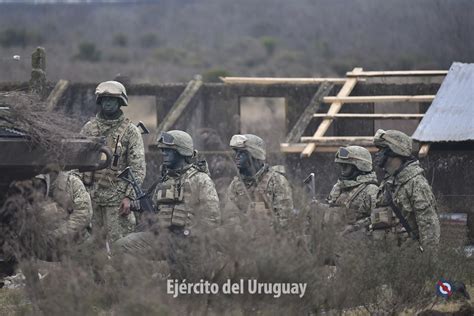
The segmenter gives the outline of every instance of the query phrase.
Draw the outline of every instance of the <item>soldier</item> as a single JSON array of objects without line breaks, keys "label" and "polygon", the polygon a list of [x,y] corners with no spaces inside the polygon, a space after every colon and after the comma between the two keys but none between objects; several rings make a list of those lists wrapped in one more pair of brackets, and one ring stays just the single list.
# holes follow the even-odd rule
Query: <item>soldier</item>
[{"label": "soldier", "polygon": [[371,210],[375,208],[378,190],[377,178],[372,165],[372,158],[368,150],[359,146],[348,146],[346,147],[341,147],[336,154],[335,161],[340,166],[340,174],[339,179],[332,189],[328,198],[328,202],[330,206],[343,207],[346,211],[344,215],[344,219],[345,227],[343,231],[343,235],[369,227]]},{"label": "soldier", "polygon": [[[161,133],[158,139],[158,146],[161,150],[163,156],[162,173],[162,178],[152,186],[152,200],[158,214],[147,214],[147,223],[152,223],[147,226],[144,231],[133,233],[117,241],[115,245],[115,251],[133,254],[149,255],[155,241],[155,236],[157,232],[168,234],[167,247],[158,254],[158,259],[168,259],[173,256],[174,249],[181,249],[176,243],[186,243],[186,239],[198,236],[198,230],[220,225],[220,218],[219,201],[214,184],[203,165],[194,163],[195,153],[191,136],[183,131],[174,130]],[[132,209],[140,209],[140,200],[132,201]]]},{"label": "soldier", "polygon": [[227,195],[229,200],[244,214],[251,212],[264,215],[271,219],[271,224],[277,232],[287,227],[289,217],[293,209],[292,190],[284,174],[283,166],[270,167],[266,162],[266,151],[264,141],[258,136],[251,134],[245,134],[243,135],[234,135],[230,141],[230,146],[234,151],[234,161],[240,174],[234,178],[229,187]]},{"label": "soldier", "polygon": [[[436,250],[439,244],[440,232],[440,226],[435,198],[418,160],[412,154],[412,141],[410,137],[398,130],[383,130],[379,129],[374,136],[374,143],[379,150],[376,155],[376,164],[385,171],[385,176],[381,185],[377,205],[385,208],[375,211],[372,215],[372,225],[375,229],[385,218],[388,223],[390,231],[395,233],[399,244],[408,239],[408,235],[419,242],[424,249]],[[395,214],[395,220],[391,224],[392,214],[384,215],[383,210],[388,208]],[[388,229],[383,224],[381,228]]]},{"label": "soldier", "polygon": [[46,236],[50,245],[50,249],[47,249],[48,257],[56,257],[71,244],[80,244],[88,238],[91,221],[93,212],[90,197],[78,175],[71,171],[69,172],[54,172],[37,176],[33,181],[35,187],[42,191],[46,198],[41,208],[43,215],[47,220],[45,230]]},{"label": "soldier", "polygon": [[106,241],[114,241],[133,231],[133,215],[130,211],[130,200],[133,196],[132,188],[126,183],[117,179],[118,173],[127,167],[132,167],[140,183],[144,180],[146,170],[143,141],[139,129],[126,118],[119,107],[128,105],[128,99],[125,88],[121,83],[114,81],[107,81],[99,84],[96,89],[96,102],[100,106],[100,110],[96,117],[85,124],[81,133],[87,136],[105,136],[108,147],[114,152],[113,160],[108,168],[99,171],[84,173],[83,180],[91,195],[94,208],[93,219],[93,230],[94,236]]}]

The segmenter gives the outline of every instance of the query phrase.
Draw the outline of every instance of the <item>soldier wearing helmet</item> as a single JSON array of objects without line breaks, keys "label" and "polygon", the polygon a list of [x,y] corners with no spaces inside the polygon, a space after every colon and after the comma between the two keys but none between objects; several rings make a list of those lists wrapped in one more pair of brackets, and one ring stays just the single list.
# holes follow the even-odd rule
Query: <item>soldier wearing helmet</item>
[{"label": "soldier wearing helmet", "polygon": [[83,173],[83,181],[91,195],[94,207],[93,220],[93,230],[95,237],[109,241],[114,241],[134,230],[134,217],[130,210],[130,199],[134,197],[132,188],[116,177],[125,167],[131,167],[141,183],[145,176],[145,160],[143,140],[139,130],[123,113],[120,108],[128,105],[128,99],[125,87],[117,81],[107,81],[99,84],[96,89],[96,102],[99,107],[99,111],[95,117],[85,124],[81,131],[84,136],[105,137],[107,145],[114,154],[113,160],[108,168],[99,171]]},{"label": "soldier wearing helmet", "polygon": [[344,215],[345,228],[343,234],[349,233],[369,226],[371,210],[375,208],[377,195],[378,191],[377,178],[372,165],[372,159],[368,150],[359,146],[349,146],[345,147],[341,147],[336,154],[335,161],[339,166],[340,174],[339,179],[330,192],[328,199],[329,205],[342,207],[347,211]]},{"label": "soldier wearing helmet", "polygon": [[246,134],[242,135],[234,135],[230,141],[230,146],[234,151],[234,161],[240,174],[234,178],[229,187],[227,195],[230,202],[236,205],[240,212],[246,214],[250,211],[254,211],[258,214],[263,214],[271,219],[272,225],[276,231],[286,228],[290,214],[293,210],[292,190],[284,174],[284,170],[282,166],[277,166],[271,167],[266,162],[266,150],[264,141],[258,136],[251,134]]},{"label": "soldier wearing helmet", "polygon": [[[119,240],[115,245],[119,252],[147,254],[155,239],[154,233],[159,231],[161,233],[168,232],[172,237],[171,243],[178,242],[199,235],[198,231],[206,227],[217,227],[220,223],[219,201],[214,184],[207,172],[207,166],[196,162],[195,152],[192,137],[187,133],[178,129],[166,132],[162,132],[158,139],[158,146],[162,153],[162,177],[151,187],[152,200],[157,212],[151,215],[150,225],[142,232],[133,233]],[[139,209],[140,205],[139,201],[132,201],[132,209]],[[166,250],[159,255],[166,257],[174,247]]]},{"label": "soldier wearing helmet", "polygon": [[[384,170],[385,176],[380,188],[377,206],[391,208],[393,220],[392,227],[384,228],[396,234],[399,245],[410,236],[420,242],[421,246],[426,249],[435,250],[439,244],[440,228],[436,202],[432,189],[424,175],[419,162],[412,154],[412,141],[409,136],[399,131],[391,130],[386,131],[379,129],[374,136],[374,144],[379,150],[376,155],[377,165]],[[374,219],[372,225],[376,224]]]}]

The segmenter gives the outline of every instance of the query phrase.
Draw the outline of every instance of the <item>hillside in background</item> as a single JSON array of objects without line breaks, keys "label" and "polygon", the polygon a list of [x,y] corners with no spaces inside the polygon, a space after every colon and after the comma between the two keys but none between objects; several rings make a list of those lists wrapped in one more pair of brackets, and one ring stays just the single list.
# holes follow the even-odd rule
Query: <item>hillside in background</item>
[{"label": "hillside in background", "polygon": [[[228,74],[242,76],[326,76],[341,75],[356,65],[369,69],[447,69],[453,61],[471,62],[474,55],[474,36],[473,1],[412,0],[257,0],[165,0],[152,4],[26,5],[0,4],[0,81],[17,81],[29,78],[30,68],[29,55],[37,45],[45,46],[48,55],[47,66],[49,80],[63,79],[94,82],[112,78],[119,73],[130,76],[134,81],[151,83],[189,80],[195,74],[203,74],[210,82],[220,75]],[[13,54],[23,58],[19,62],[12,59]]]}]

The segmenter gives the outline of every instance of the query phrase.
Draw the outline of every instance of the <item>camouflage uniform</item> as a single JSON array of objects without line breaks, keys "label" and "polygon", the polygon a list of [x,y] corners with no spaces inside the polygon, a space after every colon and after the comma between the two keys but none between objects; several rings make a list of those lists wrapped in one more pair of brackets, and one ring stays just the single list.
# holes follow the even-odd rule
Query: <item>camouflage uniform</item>
[{"label": "camouflage uniform", "polygon": [[[399,209],[413,231],[414,236],[418,237],[423,248],[435,249],[439,246],[440,232],[440,226],[435,198],[430,185],[423,174],[424,171],[416,159],[408,159],[395,173],[391,174],[387,173],[381,185],[377,205],[383,207],[390,207],[390,200],[392,200],[394,205]],[[387,131],[379,130],[374,138],[374,142],[377,147],[388,148],[397,155],[408,158],[411,156],[412,142],[410,137],[398,131],[389,130]],[[397,233],[397,238],[399,242],[407,239],[407,235],[396,217],[392,214],[395,224],[391,232]]]},{"label": "camouflage uniform", "polygon": [[[152,217],[152,227],[148,227],[148,231],[133,233],[117,241],[115,246],[118,251],[122,252],[147,255],[156,240],[154,233],[159,232],[169,232],[172,237],[166,244],[178,242],[198,236],[200,230],[218,226],[221,220],[218,196],[213,182],[205,170],[193,164],[189,164],[178,170],[168,170],[157,184],[152,193],[152,200],[158,214],[147,214],[148,218]],[[181,131],[171,131],[167,133],[175,137],[176,146],[180,146],[182,139],[190,140],[190,144],[183,144],[183,148],[177,147],[177,152],[186,157],[191,157],[193,153],[192,139],[188,134]],[[174,145],[166,145],[159,142],[158,147],[163,148],[171,148],[175,149]],[[159,256],[163,259],[169,251],[165,250]]]},{"label": "camouflage uniform", "polygon": [[41,175],[37,177],[46,181],[48,199],[42,207],[43,214],[48,220],[45,229],[48,239],[54,244],[53,248],[58,248],[61,244],[65,245],[71,242],[77,244],[82,243],[89,235],[88,230],[90,227],[92,216],[92,207],[90,197],[78,175],[72,172],[60,172],[50,184],[50,175]]},{"label": "camouflage uniform", "polygon": [[[143,140],[139,129],[128,119],[122,114],[117,119],[111,120],[104,119],[98,113],[96,117],[85,124],[81,131],[82,135],[98,137],[102,136],[106,138],[107,145],[114,153],[116,147],[119,158],[117,166],[112,165],[108,168],[91,173],[84,173],[83,180],[90,193],[94,208],[93,219],[93,229],[95,233],[97,229],[104,229],[107,240],[112,241],[119,239],[134,230],[133,214],[130,214],[128,218],[118,214],[119,205],[125,197],[133,198],[134,194],[132,188],[126,183],[116,178],[120,171],[128,167],[132,168],[137,179],[141,184],[145,176],[146,170]],[[110,95],[100,90],[100,84],[96,92],[98,96]]]},{"label": "camouflage uniform", "polygon": [[[289,218],[293,208],[292,190],[289,183],[286,178],[283,166],[271,166],[264,164],[262,168],[252,177],[247,177],[240,175],[235,177],[229,186],[227,193],[227,198],[231,202],[239,209],[240,213],[229,216],[232,221],[243,215],[248,215],[254,212],[271,219],[271,225],[277,230],[287,227]],[[247,150],[254,159],[265,161],[266,157],[265,145],[262,139],[257,136],[250,134],[244,135],[234,135],[229,145],[233,148]],[[241,143],[232,141],[237,138],[244,140]]]},{"label": "camouflage uniform", "polygon": [[[333,186],[328,198],[328,202],[330,206],[343,207],[346,211],[344,215],[344,221],[346,226],[345,230],[357,230],[364,227],[368,227],[370,223],[370,217],[371,211],[375,208],[378,191],[378,183],[376,175],[373,171],[371,156],[367,149],[357,146],[348,146],[340,149],[336,155],[335,163],[344,163],[353,165],[361,172],[355,179],[339,179],[337,183]],[[343,148],[347,153],[347,157],[342,158],[339,153]]]}]

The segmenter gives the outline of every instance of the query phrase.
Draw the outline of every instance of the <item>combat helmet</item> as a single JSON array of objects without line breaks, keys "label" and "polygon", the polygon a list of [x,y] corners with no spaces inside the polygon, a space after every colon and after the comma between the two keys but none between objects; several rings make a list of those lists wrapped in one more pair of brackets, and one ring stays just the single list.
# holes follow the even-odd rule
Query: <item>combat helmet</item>
[{"label": "combat helmet", "polygon": [[412,141],[411,137],[400,131],[394,130],[386,130],[378,129],[374,137],[374,146],[381,148],[388,148],[394,153],[400,156],[405,157],[410,157],[412,153]]},{"label": "combat helmet", "polygon": [[183,156],[190,157],[194,155],[194,151],[193,140],[191,136],[187,133],[183,131],[179,130],[173,130],[166,132],[162,132],[159,136],[157,140],[158,148],[169,148],[174,149]]},{"label": "combat helmet", "polygon": [[95,92],[96,96],[96,103],[100,103],[100,98],[106,96],[115,97],[119,98],[122,102],[121,103],[122,106],[128,106],[128,98],[125,87],[120,82],[116,81],[105,81],[107,82],[103,82],[98,85]]},{"label": "combat helmet", "polygon": [[259,137],[255,135],[251,134],[244,134],[242,135],[238,134],[231,137],[230,143],[230,147],[234,149],[239,149],[248,151],[253,158],[264,161],[266,158],[266,149],[265,142]]},{"label": "combat helmet", "polygon": [[367,149],[359,146],[348,146],[346,147],[340,147],[335,156],[335,162],[338,163],[352,164],[359,170],[363,172],[371,172],[373,169],[372,163],[372,159],[371,155]]}]

